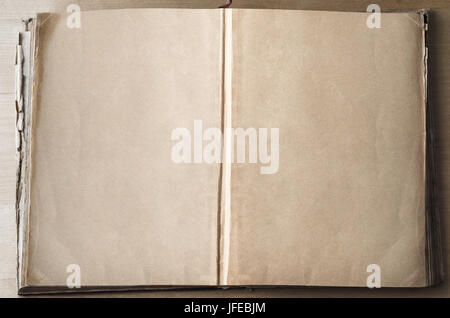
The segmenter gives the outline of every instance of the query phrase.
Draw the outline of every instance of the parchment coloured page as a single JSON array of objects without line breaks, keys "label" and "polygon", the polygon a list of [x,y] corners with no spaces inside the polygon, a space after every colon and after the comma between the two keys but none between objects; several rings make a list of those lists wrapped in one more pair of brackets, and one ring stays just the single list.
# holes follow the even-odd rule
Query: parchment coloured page
[{"label": "parchment coloured page", "polygon": [[27,285],[38,286],[66,285],[68,265],[75,264],[81,268],[81,286],[124,285],[215,285],[217,280],[217,227],[219,164],[176,164],[171,159],[171,149],[178,142],[170,140],[172,131],[179,127],[193,131],[194,119],[203,120],[203,127],[221,127],[221,10],[149,9],[82,12],[80,29],[66,27],[66,16],[52,15],[42,21],[39,31],[38,55],[39,69],[37,100],[32,145],[32,165],[30,241]]},{"label": "parchment coloured page", "polygon": [[343,13],[270,10],[237,10],[233,12],[233,102],[232,115],[234,128],[269,128],[279,128],[279,168],[275,174],[261,174],[260,168],[270,164],[241,164],[233,164],[231,174],[231,228],[229,234],[229,263],[222,276],[222,283],[229,285],[293,285],[366,286],[369,264],[377,264],[381,270],[381,286],[422,286],[426,285],[424,236],[425,134],[422,17],[414,13],[381,13],[381,28],[367,28],[367,13]]}]

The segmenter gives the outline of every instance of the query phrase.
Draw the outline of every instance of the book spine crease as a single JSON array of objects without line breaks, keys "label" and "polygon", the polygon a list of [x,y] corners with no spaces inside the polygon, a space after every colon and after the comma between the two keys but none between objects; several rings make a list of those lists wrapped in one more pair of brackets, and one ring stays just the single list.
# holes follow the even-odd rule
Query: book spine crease
[{"label": "book spine crease", "polygon": [[230,245],[231,221],[231,178],[232,148],[232,83],[232,61],[233,57],[232,46],[232,9],[223,9],[223,109],[224,143],[223,150],[224,158],[222,166],[222,195],[220,228],[220,268],[219,285],[224,286],[228,284]]}]

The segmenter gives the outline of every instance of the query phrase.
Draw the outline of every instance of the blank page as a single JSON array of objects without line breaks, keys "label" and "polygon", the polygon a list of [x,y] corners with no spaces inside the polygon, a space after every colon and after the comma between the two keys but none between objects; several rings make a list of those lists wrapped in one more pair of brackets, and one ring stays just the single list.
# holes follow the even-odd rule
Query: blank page
[{"label": "blank page", "polygon": [[146,9],[81,12],[81,28],[67,28],[67,15],[39,16],[37,72],[32,149],[30,237],[26,286],[66,286],[67,268],[71,263],[81,266],[81,286],[180,285],[215,285],[217,281],[217,231],[219,164],[198,165],[173,163],[170,153],[175,142],[171,140],[171,133],[177,126],[191,129],[195,119],[202,119],[205,127],[221,127],[221,14],[219,10]]},{"label": "blank page", "polygon": [[260,168],[269,164],[233,164],[231,171],[231,200],[229,233],[225,233],[229,248],[224,254],[230,256],[223,262],[221,280],[224,285],[289,285],[366,286],[369,264],[380,265],[382,286],[422,286],[426,285],[425,252],[425,127],[424,46],[422,15],[414,13],[381,13],[381,28],[367,28],[368,13],[357,13],[235,9],[232,13],[233,58],[232,77],[232,124],[234,128],[279,128],[279,166],[275,174],[261,174]]}]

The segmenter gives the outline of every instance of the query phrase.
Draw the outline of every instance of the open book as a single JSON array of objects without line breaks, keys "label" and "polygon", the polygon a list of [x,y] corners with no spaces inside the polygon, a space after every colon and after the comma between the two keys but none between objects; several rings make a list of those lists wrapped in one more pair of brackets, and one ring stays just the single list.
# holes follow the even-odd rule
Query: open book
[{"label": "open book", "polygon": [[19,293],[117,289],[148,289],[217,286],[319,286],[420,287],[438,283],[442,277],[438,220],[433,200],[433,173],[431,120],[427,97],[426,12],[383,13],[372,20],[371,13],[240,9],[134,9],[58,14],[43,14],[27,22],[27,31],[21,33],[17,53],[17,119],[18,179],[17,188]]}]

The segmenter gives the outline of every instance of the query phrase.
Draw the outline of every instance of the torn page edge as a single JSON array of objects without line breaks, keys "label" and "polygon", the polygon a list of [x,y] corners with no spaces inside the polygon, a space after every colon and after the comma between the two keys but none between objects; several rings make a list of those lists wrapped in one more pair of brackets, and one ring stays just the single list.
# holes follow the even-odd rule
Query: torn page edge
[{"label": "torn page edge", "polygon": [[29,220],[30,166],[30,150],[32,102],[31,98],[33,81],[34,45],[36,20],[29,20],[23,21],[24,25],[24,31],[19,33],[16,49],[15,74],[16,78],[16,96],[15,100],[16,120],[16,159],[17,163],[16,178],[16,202],[15,206],[16,210],[17,236],[17,279],[18,291],[26,285],[27,260],[28,252]]},{"label": "torn page edge", "polygon": [[426,172],[426,179],[425,183],[426,191],[425,210],[426,244],[426,256],[427,286],[435,285],[441,282],[443,277],[442,239],[441,238],[440,221],[436,195],[437,194],[435,156],[435,147],[434,128],[433,111],[429,96],[430,81],[428,69],[428,37],[427,35],[429,23],[429,10],[423,9],[417,12],[422,16],[423,26],[423,50],[424,87],[425,119],[426,143],[425,166]]},{"label": "torn page edge", "polygon": [[223,13],[222,17],[223,21],[223,105],[224,137],[224,163],[222,166],[222,193],[221,226],[221,231],[220,235],[221,241],[219,280],[219,285],[228,285],[228,280],[230,249],[231,217],[231,176],[232,150],[232,105],[232,41],[232,9],[222,9]]}]

